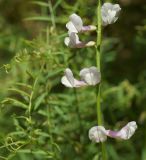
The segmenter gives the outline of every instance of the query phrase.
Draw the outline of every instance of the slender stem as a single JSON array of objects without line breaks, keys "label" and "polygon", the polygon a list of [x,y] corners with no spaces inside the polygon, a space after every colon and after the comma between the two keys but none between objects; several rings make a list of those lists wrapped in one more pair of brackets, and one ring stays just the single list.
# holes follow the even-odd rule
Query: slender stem
[{"label": "slender stem", "polygon": [[[101,36],[102,32],[101,21],[101,4],[100,0],[98,0],[97,15],[97,27],[98,25],[97,30],[97,37],[96,52],[96,62],[97,68],[100,72],[100,56],[101,52],[100,54],[101,50]],[[102,118],[101,114],[100,99],[100,85],[99,83],[97,90],[97,115],[98,125],[102,125]]]},{"label": "slender stem", "polygon": [[102,116],[100,102],[100,83],[99,86],[97,88],[97,119],[98,125],[102,125]]},{"label": "slender stem", "polygon": [[[101,51],[102,35],[102,27],[101,12],[101,0],[98,0],[97,13],[97,36],[96,51],[96,62],[97,68],[100,72],[100,57]],[[98,125],[102,125],[103,123],[102,116],[101,107],[100,103],[101,104],[100,100],[101,90],[101,83],[100,83],[97,88],[97,119]],[[105,145],[103,142],[101,147],[102,149],[102,160],[107,160],[106,149],[105,150]]]},{"label": "slender stem", "polygon": [[[51,144],[50,145],[52,153],[54,151],[53,144],[54,143],[51,129],[52,127],[52,121],[51,117],[52,119],[51,114],[51,106],[47,105],[47,113],[48,117],[47,115],[48,128],[50,137],[50,140]],[[47,103],[48,103],[48,102],[47,101]]]},{"label": "slender stem", "polygon": [[80,113],[79,106],[78,98],[76,88],[74,88],[75,102],[76,107],[77,117],[79,122],[80,128],[80,132],[84,131],[83,130],[82,124],[81,119],[82,121]]},{"label": "slender stem", "polygon": [[55,16],[53,11],[53,7],[51,1],[52,0],[48,0],[49,8],[51,15],[51,19],[54,30],[55,30],[56,26],[55,20]]},{"label": "slender stem", "polygon": [[[97,68],[100,72],[100,57],[102,38],[101,40],[102,35],[102,31],[101,20],[101,2],[102,1],[98,0],[97,15],[97,27],[98,25],[97,30],[97,35],[96,50],[96,62]],[[100,89],[101,83],[100,83],[97,88],[97,117],[98,125],[102,125],[102,117],[101,113],[100,98]]]}]

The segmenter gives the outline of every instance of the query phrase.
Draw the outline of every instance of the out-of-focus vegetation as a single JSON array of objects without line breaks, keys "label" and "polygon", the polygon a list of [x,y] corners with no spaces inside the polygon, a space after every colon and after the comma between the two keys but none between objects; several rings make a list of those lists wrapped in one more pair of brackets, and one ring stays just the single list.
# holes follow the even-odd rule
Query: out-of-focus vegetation
[{"label": "out-of-focus vegetation", "polygon": [[[76,74],[82,68],[95,65],[95,52],[94,48],[77,49],[69,49],[64,46],[64,38],[67,34],[65,24],[68,20],[68,16],[74,12],[78,13],[84,20],[85,24],[96,24],[96,14],[97,0],[57,0],[53,1],[7,0],[0,0],[0,64],[1,68],[0,73],[0,98],[1,102],[0,113],[0,159],[26,160],[30,160],[34,159],[39,160],[45,159],[60,160],[98,160],[100,157],[100,145],[91,143],[88,138],[88,130],[93,126],[97,124],[95,107],[96,103],[95,91],[95,87],[87,87],[75,90],[68,89],[61,85],[60,80],[65,68],[69,66]],[[138,123],[138,129],[133,137],[127,141],[118,141],[111,139],[106,142],[106,146],[109,159],[114,160],[146,160],[146,76],[146,10],[146,4],[145,0],[113,0],[112,2],[121,4],[122,9],[119,20],[114,24],[104,28],[103,33],[102,60],[102,73],[103,77],[102,90],[102,110],[104,117],[106,128],[110,128],[117,129],[124,125],[128,122],[134,120]],[[92,33],[91,36],[86,35],[87,39],[96,39],[96,33]]]}]

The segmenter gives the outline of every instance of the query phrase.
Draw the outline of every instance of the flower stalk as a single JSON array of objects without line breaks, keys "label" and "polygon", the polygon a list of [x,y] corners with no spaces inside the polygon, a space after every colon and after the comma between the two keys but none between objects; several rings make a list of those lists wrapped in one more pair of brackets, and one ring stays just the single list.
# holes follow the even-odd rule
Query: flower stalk
[{"label": "flower stalk", "polygon": [[[101,10],[101,0],[98,0],[97,13],[97,35],[96,50],[96,62],[97,68],[100,72],[101,65],[100,67],[100,63],[101,57],[100,59],[101,54],[101,50],[102,36],[102,25]],[[102,125],[103,122],[102,119],[101,107],[100,103],[101,105],[100,98],[101,94],[100,93],[101,81],[97,88],[97,121],[99,126]],[[106,149],[105,150],[105,145],[104,143],[100,144],[103,146],[101,146],[102,152],[102,160],[107,160]]]}]

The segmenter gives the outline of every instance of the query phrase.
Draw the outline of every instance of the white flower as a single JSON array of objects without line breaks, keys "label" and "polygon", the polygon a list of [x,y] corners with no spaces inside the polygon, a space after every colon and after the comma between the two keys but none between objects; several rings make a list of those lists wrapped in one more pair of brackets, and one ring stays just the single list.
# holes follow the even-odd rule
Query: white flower
[{"label": "white flower", "polygon": [[89,136],[89,139],[93,142],[100,143],[98,142],[103,142],[107,140],[107,137],[105,128],[102,126],[96,126],[92,127],[89,131],[89,135],[88,133]]},{"label": "white flower", "polygon": [[91,68],[86,68],[81,70],[80,72],[81,80],[78,80],[74,78],[72,71],[68,68],[65,70],[65,75],[62,77],[61,82],[61,83],[67,87],[73,88],[74,87],[80,87],[90,85],[95,85],[100,82],[101,76],[100,77],[100,73],[101,72],[97,71],[96,67],[89,67]]},{"label": "white flower", "polygon": [[66,37],[64,43],[65,41],[65,45],[71,47],[71,48],[75,48],[77,45],[81,43],[79,40],[79,38],[77,34],[73,32],[71,33],[69,33],[69,37]]},{"label": "white flower", "polygon": [[116,138],[120,139],[127,140],[131,138],[135,132],[137,128],[137,125],[135,121],[131,121],[133,122],[130,122],[119,131],[115,131],[107,130],[107,134],[109,137]]},{"label": "white flower", "polygon": [[85,68],[80,71],[80,75],[81,79],[85,81],[88,85],[95,85],[99,83],[101,79],[101,75],[99,71],[97,71],[97,68],[93,66],[94,67],[86,68]]},{"label": "white flower", "polygon": [[69,32],[69,37],[66,37],[64,41],[65,45],[71,48],[81,48],[93,46],[95,45],[95,42],[94,41],[90,41],[86,43],[85,42],[81,42],[79,39],[79,38],[77,34],[73,32],[71,32],[70,34]]},{"label": "white flower", "polygon": [[115,138],[116,139],[127,140],[131,138],[134,134],[137,128],[137,125],[135,121],[131,121],[133,122],[130,122],[120,130],[118,131],[107,130],[102,126],[96,126],[92,127],[89,131],[89,139],[93,141],[94,142],[98,142],[96,143],[103,142],[107,139],[107,137]]},{"label": "white flower", "polygon": [[69,31],[69,33],[73,32],[77,33],[80,32],[84,32],[89,31],[96,30],[96,26],[88,25],[90,26],[83,26],[83,22],[81,18],[81,17],[74,13],[72,15],[71,14],[69,18],[70,20],[66,25],[66,27]]},{"label": "white flower", "polygon": [[103,26],[105,26],[109,24],[115,23],[117,21],[119,13],[121,9],[119,5],[120,4],[114,4],[114,5],[110,3],[104,3],[101,9],[101,13],[102,21]]},{"label": "white flower", "polygon": [[71,88],[75,87],[79,87],[84,86],[87,84],[85,82],[76,80],[73,75],[72,71],[68,68],[65,70],[65,74],[61,79],[61,83],[67,87]]}]

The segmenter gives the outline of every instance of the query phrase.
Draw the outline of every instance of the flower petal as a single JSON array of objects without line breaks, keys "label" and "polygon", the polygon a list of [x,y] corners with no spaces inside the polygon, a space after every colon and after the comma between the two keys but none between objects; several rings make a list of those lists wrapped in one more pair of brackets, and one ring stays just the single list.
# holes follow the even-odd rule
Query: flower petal
[{"label": "flower petal", "polygon": [[130,122],[124,127],[120,130],[120,138],[122,139],[126,139],[124,140],[131,138],[135,132],[136,128],[137,130],[137,125],[135,121],[131,121],[133,122]]},{"label": "flower petal", "polygon": [[76,79],[75,80],[74,84],[75,82],[74,87],[79,88],[80,87],[87,86],[87,83],[83,82],[85,81],[80,81]]},{"label": "flower petal", "polygon": [[61,83],[67,87],[71,88],[76,87],[76,88],[88,85],[83,81],[80,81],[74,78],[72,71],[68,68],[65,70],[65,74],[61,79]]},{"label": "flower petal", "polygon": [[64,42],[66,46],[69,46],[70,40],[70,38],[69,37],[65,37]]},{"label": "flower petal", "polygon": [[65,45],[71,48],[78,48],[91,47],[95,45],[95,42],[93,41],[85,42],[81,42],[79,39],[78,35],[76,33],[72,32],[70,34],[69,32],[69,37],[66,37],[64,41]]},{"label": "flower petal", "polygon": [[111,24],[117,21],[118,17],[118,15],[121,9],[119,5],[120,4],[114,4],[114,5],[111,3],[104,3],[101,9],[102,22],[103,26],[107,26],[105,25]]},{"label": "flower petal", "polygon": [[72,88],[74,87],[67,78],[68,77],[64,76],[61,78],[61,83],[67,87]]},{"label": "flower petal", "polygon": [[78,33],[78,31],[74,25],[70,20],[66,25],[66,27],[69,31],[69,33],[72,32]]},{"label": "flower petal", "polygon": [[119,4],[115,4],[114,6],[113,4],[113,10],[117,11],[115,12],[120,12],[121,9]]},{"label": "flower petal", "polygon": [[96,30],[97,28],[97,27],[93,25],[89,25],[87,26],[83,26],[81,31],[83,32],[92,31]]},{"label": "flower petal", "polygon": [[72,72],[68,67],[65,71],[65,76],[62,77],[61,82],[61,83],[67,87],[73,88],[74,86],[74,77]]},{"label": "flower petal", "polygon": [[96,43],[93,41],[88,41],[90,42],[86,42],[84,47],[90,47],[95,46]]},{"label": "flower petal", "polygon": [[74,13],[70,16],[70,21],[72,22],[74,26],[77,30],[79,32],[80,32],[83,26],[83,22],[81,18],[81,17]]},{"label": "flower petal", "polygon": [[103,4],[102,8],[105,10],[112,10],[113,8],[113,4],[108,2],[107,2]]},{"label": "flower petal", "polygon": [[76,45],[80,43],[79,38],[77,34],[73,32],[71,32],[70,34],[69,32],[69,37],[66,37],[64,41],[65,45],[71,47],[72,48],[76,48]]},{"label": "flower petal", "polygon": [[133,122],[130,122],[119,131],[115,131],[107,130],[107,136],[114,138],[119,138],[120,139],[127,140],[131,138],[135,132],[137,128],[137,125],[135,121],[131,121]]},{"label": "flower petal", "polygon": [[80,72],[81,79],[85,81],[87,84],[91,85],[95,85],[100,82],[101,76],[99,71],[97,71],[97,68],[93,66],[94,67],[86,68],[82,69]]},{"label": "flower petal", "polygon": [[96,126],[92,127],[89,131],[89,135],[88,133],[89,136],[89,139],[92,141],[97,143],[106,141],[107,140],[106,131],[104,127],[102,126]]}]

